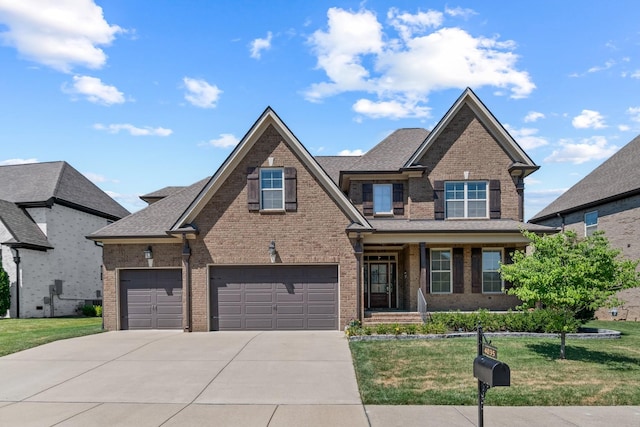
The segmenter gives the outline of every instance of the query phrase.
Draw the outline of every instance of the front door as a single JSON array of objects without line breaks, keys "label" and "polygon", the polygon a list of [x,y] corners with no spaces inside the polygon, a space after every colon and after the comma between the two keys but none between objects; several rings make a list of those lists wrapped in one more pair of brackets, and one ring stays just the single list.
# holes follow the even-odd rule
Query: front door
[{"label": "front door", "polygon": [[396,264],[394,256],[369,256],[365,265],[365,274],[366,300],[367,308],[375,309],[388,308],[396,308]]}]

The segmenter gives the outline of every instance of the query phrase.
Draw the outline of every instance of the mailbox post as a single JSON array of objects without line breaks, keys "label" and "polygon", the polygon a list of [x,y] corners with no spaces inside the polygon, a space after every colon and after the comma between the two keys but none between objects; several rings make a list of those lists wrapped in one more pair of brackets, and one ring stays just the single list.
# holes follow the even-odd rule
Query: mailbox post
[{"label": "mailbox post", "polygon": [[484,401],[487,390],[491,387],[504,386],[510,386],[510,370],[508,365],[497,360],[497,349],[489,345],[485,346],[486,339],[483,333],[482,326],[478,324],[478,338],[477,342],[478,348],[478,354],[474,361],[473,369],[474,377],[478,379],[478,427],[484,427],[483,413]]}]

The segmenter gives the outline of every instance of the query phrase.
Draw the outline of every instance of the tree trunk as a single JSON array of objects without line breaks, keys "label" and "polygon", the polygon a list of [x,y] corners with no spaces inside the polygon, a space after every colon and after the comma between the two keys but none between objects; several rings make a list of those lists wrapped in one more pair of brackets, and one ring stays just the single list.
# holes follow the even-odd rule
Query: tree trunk
[{"label": "tree trunk", "polygon": [[564,360],[565,358],[566,360],[565,349],[566,332],[562,330],[561,334],[560,338],[561,338],[560,358],[560,359]]}]

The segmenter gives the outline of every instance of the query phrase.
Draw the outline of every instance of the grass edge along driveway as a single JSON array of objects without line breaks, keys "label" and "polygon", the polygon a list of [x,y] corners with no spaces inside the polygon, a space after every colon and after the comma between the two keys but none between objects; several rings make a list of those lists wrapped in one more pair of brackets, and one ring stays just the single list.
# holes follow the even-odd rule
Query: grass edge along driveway
[{"label": "grass edge along driveway", "polygon": [[[563,406],[584,405],[589,406],[640,405],[640,322],[615,322],[593,321],[584,326],[622,331],[622,338],[610,340],[592,339],[587,340],[567,339],[567,360],[558,359],[560,338],[523,338],[491,337],[492,344],[498,348],[498,359],[508,364],[511,371],[511,386],[491,388],[487,393],[485,404],[499,406]],[[477,405],[477,381],[473,376],[473,363],[477,350],[476,337],[434,340],[401,340],[350,342],[360,392],[364,404],[397,405]]]},{"label": "grass edge along driveway", "polygon": [[0,357],[51,342],[59,340],[93,334],[102,332],[102,319],[99,317],[80,317],[76,318],[58,318],[0,319]]}]

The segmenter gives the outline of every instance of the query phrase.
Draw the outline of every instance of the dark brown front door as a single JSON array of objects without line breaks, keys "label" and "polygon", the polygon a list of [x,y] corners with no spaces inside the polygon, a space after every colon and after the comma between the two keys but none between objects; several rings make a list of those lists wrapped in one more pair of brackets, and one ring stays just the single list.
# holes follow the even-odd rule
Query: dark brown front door
[{"label": "dark brown front door", "polygon": [[369,287],[370,297],[369,304],[370,308],[389,308],[390,304],[389,297],[390,299],[390,278],[389,263],[369,263]]}]

